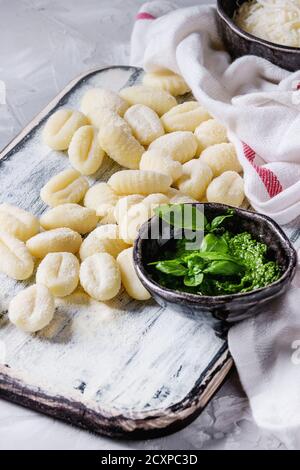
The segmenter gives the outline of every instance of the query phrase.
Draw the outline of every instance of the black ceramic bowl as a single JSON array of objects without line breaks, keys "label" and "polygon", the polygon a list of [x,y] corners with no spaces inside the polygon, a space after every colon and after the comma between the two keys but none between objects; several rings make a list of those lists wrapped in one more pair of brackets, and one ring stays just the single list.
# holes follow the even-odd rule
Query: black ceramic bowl
[{"label": "black ceramic bowl", "polygon": [[[202,296],[173,290],[163,287],[154,280],[148,264],[161,258],[161,255],[167,244],[172,243],[172,235],[175,229],[171,229],[171,239],[167,241],[160,229],[158,239],[150,239],[148,235],[155,225],[159,227],[159,218],[155,216],[142,226],[134,247],[134,260],[137,273],[142,283],[158,303],[164,307],[168,306],[177,311],[194,316],[204,312],[212,314],[217,319],[232,323],[241,320],[256,314],[263,310],[267,302],[283,294],[289,287],[295,273],[297,262],[297,255],[291,243],[280,227],[269,217],[241,209],[235,209],[235,215],[225,220],[224,226],[235,234],[244,231],[250,232],[254,238],[267,244],[269,257],[279,263],[283,273],[279,280],[265,287],[247,293],[219,296]],[[196,206],[204,206],[204,213],[209,220],[228,211],[229,206],[225,205],[208,203],[195,203]]]},{"label": "black ceramic bowl", "polygon": [[237,26],[232,19],[235,11],[238,6],[248,0],[217,0],[217,20],[219,32],[223,40],[225,46],[233,59],[245,55],[255,55],[266,59],[278,66],[290,71],[296,71],[300,69],[300,48],[290,47],[275,44],[263,39],[258,38],[246,32]]}]

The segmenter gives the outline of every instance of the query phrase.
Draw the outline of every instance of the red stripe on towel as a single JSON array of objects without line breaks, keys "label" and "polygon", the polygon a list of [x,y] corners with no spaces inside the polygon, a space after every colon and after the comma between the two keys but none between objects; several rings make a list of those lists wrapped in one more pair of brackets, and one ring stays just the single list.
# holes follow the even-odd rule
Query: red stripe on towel
[{"label": "red stripe on towel", "polygon": [[137,20],[145,19],[149,20],[153,20],[156,19],[154,16],[149,13],[145,12],[141,12],[137,14],[136,19]]},{"label": "red stripe on towel", "polygon": [[252,165],[261,179],[265,186],[268,193],[271,198],[277,195],[283,191],[283,187],[275,174],[270,170],[262,167],[254,163],[255,155],[256,157],[255,151],[248,146],[247,144],[243,143],[243,148],[244,154],[247,159]]}]

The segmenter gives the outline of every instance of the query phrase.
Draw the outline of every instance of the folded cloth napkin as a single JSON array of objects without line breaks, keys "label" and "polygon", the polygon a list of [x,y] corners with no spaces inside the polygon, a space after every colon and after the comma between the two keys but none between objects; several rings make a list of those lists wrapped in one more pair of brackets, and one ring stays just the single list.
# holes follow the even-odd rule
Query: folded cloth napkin
[{"label": "folded cloth napkin", "polygon": [[300,212],[300,72],[290,73],[257,56],[246,56],[231,62],[229,55],[222,48],[216,25],[216,9],[211,6],[198,6],[178,9],[169,2],[153,1],[143,5],[138,13],[132,36],[131,53],[131,64],[144,67],[146,71],[156,71],[162,69],[169,69],[182,75],[191,88],[195,98],[228,128],[231,141],[236,145],[238,156],[244,170],[246,195],[255,209],[270,216],[281,224],[286,224],[296,218]]},{"label": "folded cloth napkin", "polygon": [[[270,216],[283,225],[300,215],[300,92],[295,91],[300,83],[300,72],[291,74],[258,57],[247,56],[231,62],[227,53],[222,51],[216,27],[216,12],[213,7],[201,6],[178,9],[168,2],[153,1],[145,4],[138,14],[132,37],[131,64],[144,67],[148,72],[166,68],[182,75],[191,88],[195,97],[218,119],[228,127],[230,138],[235,145],[244,171],[246,194],[255,209]],[[244,388],[249,398],[254,418],[258,425],[274,433],[290,448],[300,448],[300,269],[293,286],[286,296],[269,304],[264,313],[234,326],[229,330],[229,345]],[[299,219],[286,229],[296,245],[300,246]]]}]

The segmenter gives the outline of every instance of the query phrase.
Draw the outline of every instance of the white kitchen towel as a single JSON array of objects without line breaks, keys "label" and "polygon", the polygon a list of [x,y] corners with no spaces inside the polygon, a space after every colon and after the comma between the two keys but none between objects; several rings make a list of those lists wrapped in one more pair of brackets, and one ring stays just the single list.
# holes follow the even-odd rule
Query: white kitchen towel
[{"label": "white kitchen towel", "polygon": [[[230,138],[236,146],[239,158],[244,169],[246,193],[255,209],[268,215],[283,224],[295,219],[300,213],[300,105],[299,92],[294,91],[300,82],[300,72],[291,74],[257,57],[249,56],[241,58],[231,63],[228,54],[221,50],[215,22],[216,10],[212,7],[194,7],[176,10],[170,3],[156,1],[145,4],[138,14],[132,37],[132,48],[131,61],[133,65],[143,66],[148,72],[166,68],[183,75],[198,100],[217,118],[227,126]],[[293,284],[287,295],[269,304],[264,313],[236,325],[229,330],[229,345],[244,388],[249,398],[254,417],[259,426],[272,432],[290,448],[300,449],[300,268]],[[289,235],[299,248],[300,239],[299,218],[289,230]]]},{"label": "white kitchen towel", "polygon": [[290,73],[277,67],[265,60],[254,56],[246,56],[231,62],[229,55],[222,48],[216,25],[216,9],[211,6],[199,6],[177,9],[173,3],[161,1],[152,1],[144,4],[139,11],[132,35],[131,54],[131,64],[144,67],[146,71],[169,69],[182,75],[191,88],[195,98],[207,108],[213,116],[221,121],[228,128],[230,138],[236,146],[239,158],[244,170],[246,195],[255,209],[270,216],[281,224],[289,223],[300,214],[300,72]]}]

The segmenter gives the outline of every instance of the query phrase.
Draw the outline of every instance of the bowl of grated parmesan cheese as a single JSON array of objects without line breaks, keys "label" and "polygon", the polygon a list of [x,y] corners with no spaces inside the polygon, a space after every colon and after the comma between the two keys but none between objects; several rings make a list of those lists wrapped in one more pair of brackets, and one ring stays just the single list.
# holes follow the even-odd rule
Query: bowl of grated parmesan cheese
[{"label": "bowl of grated parmesan cheese", "polygon": [[217,0],[217,17],[219,31],[226,47],[231,56],[235,58],[250,54],[265,58],[275,64],[290,71],[295,71],[300,69],[300,0]]}]

